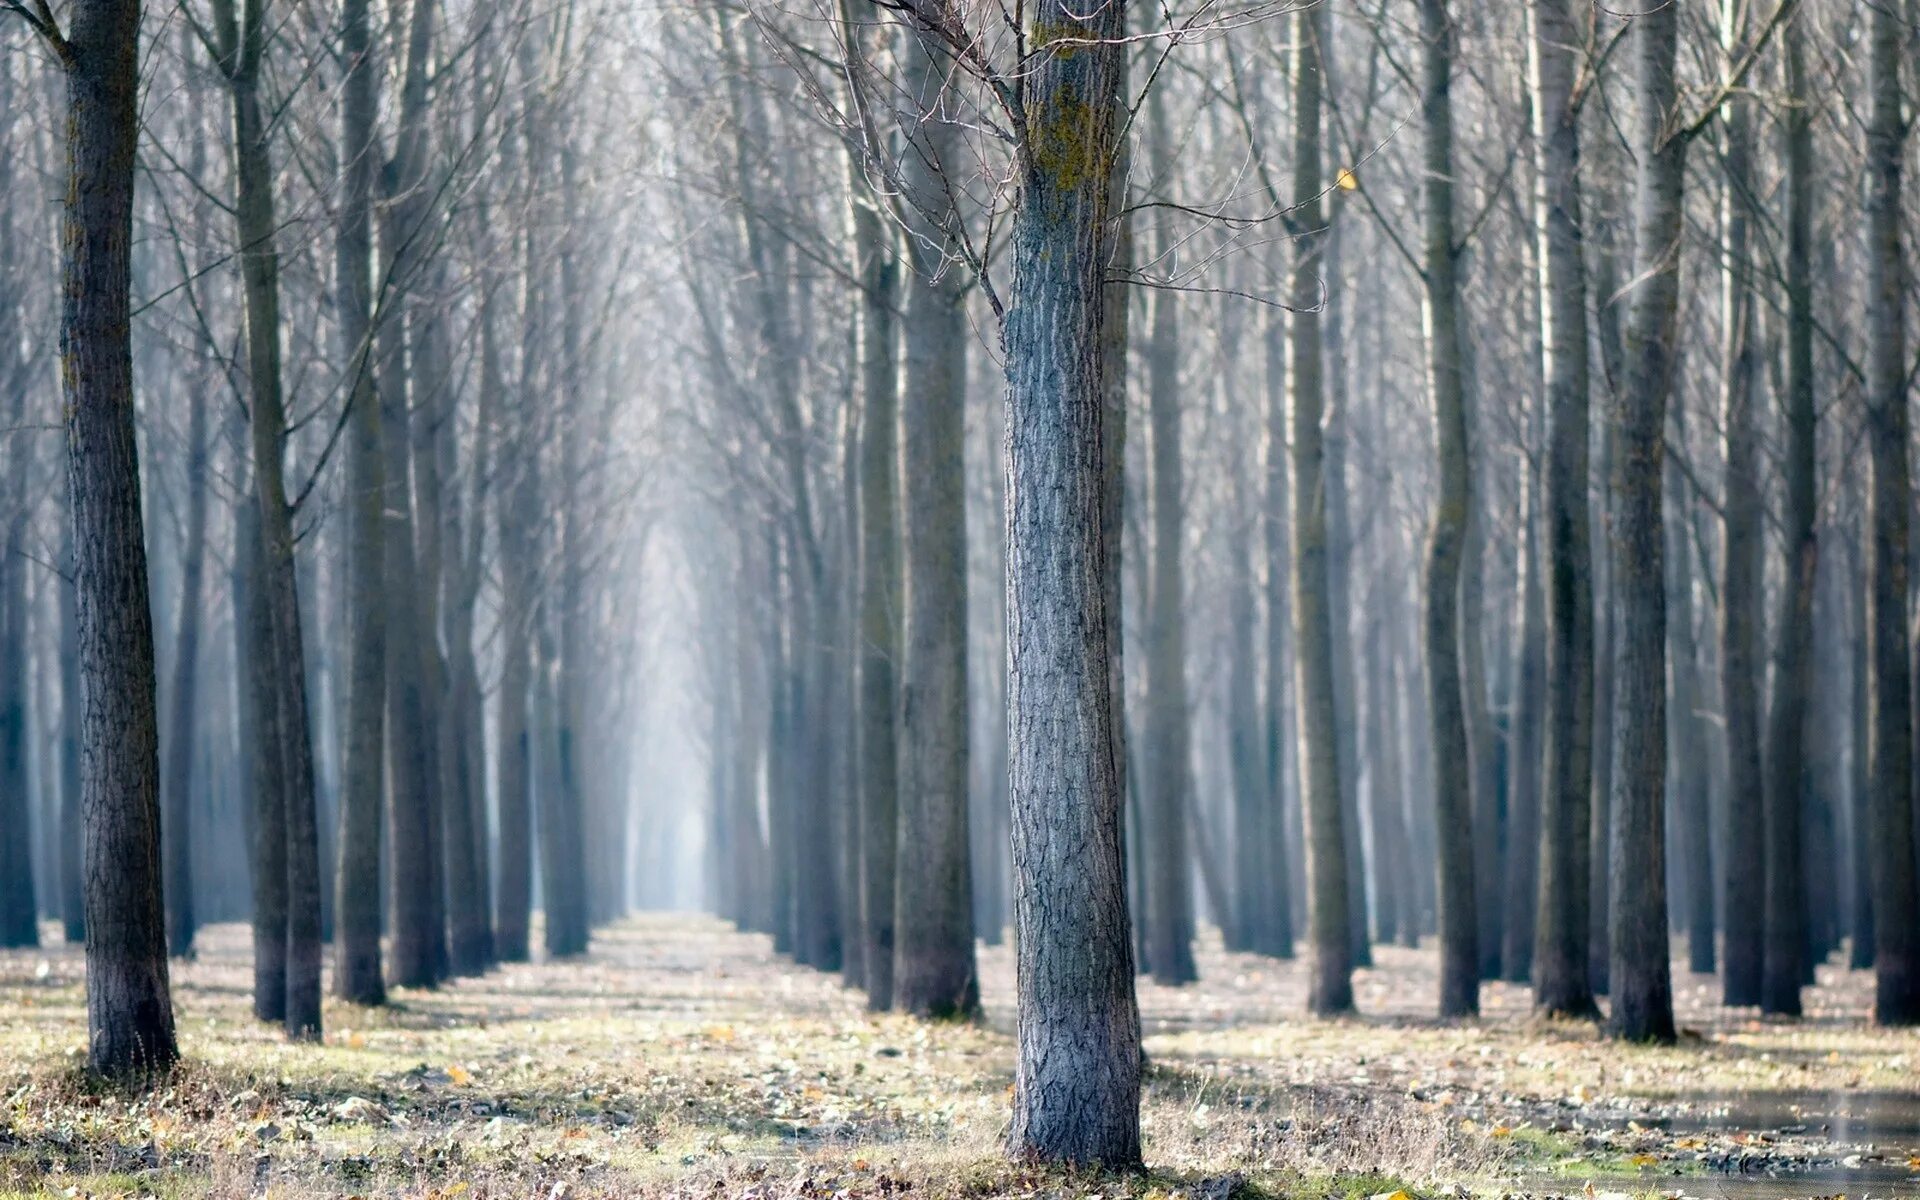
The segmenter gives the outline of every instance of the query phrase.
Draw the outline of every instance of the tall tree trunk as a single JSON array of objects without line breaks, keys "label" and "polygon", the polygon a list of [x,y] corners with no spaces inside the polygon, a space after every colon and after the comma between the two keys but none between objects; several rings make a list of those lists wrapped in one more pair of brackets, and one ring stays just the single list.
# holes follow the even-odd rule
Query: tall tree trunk
[{"label": "tall tree trunk", "polygon": [[1848,489],[1853,492],[1853,514],[1849,520],[1848,561],[1850,689],[1848,786],[1850,818],[1850,968],[1862,971],[1874,967],[1876,941],[1872,867],[1874,847],[1870,761],[1871,699],[1870,636],[1867,617],[1870,586],[1863,528],[1866,511],[1864,482],[1854,472]]},{"label": "tall tree trunk", "polygon": [[853,221],[856,251],[860,256],[862,287],[858,335],[861,377],[859,654],[860,854],[860,929],[869,1009],[882,1012],[892,1007],[897,819],[899,801],[896,680],[901,646],[902,594],[898,521],[899,434],[894,309],[898,292],[894,259],[884,241],[877,197],[867,196],[854,204]]},{"label": "tall tree trunk", "polygon": [[281,729],[282,717],[275,687],[272,617],[264,583],[264,554],[256,496],[239,499],[235,522],[234,585],[237,664],[244,673],[239,730],[251,817],[250,858],[252,888],[253,1012],[259,1021],[282,1022],[286,1014],[287,904],[286,770]]},{"label": "tall tree trunk", "polygon": [[84,942],[86,908],[82,849],[84,829],[81,751],[82,737],[82,700],[79,659],[77,597],[72,579],[76,556],[72,520],[64,522],[61,562],[67,564],[69,577],[59,589],[59,652],[62,704],[59,740],[59,764],[61,792],[59,843],[62,922],[67,943],[77,945]]},{"label": "tall tree trunk", "polygon": [[1530,5],[1538,183],[1535,206],[1542,276],[1540,316],[1549,429],[1547,455],[1547,688],[1537,932],[1534,967],[1535,1010],[1550,1016],[1596,1016],[1589,975],[1589,908],[1595,688],[1594,570],[1589,503],[1590,381],[1578,114],[1572,100],[1581,27],[1566,0],[1536,0]]},{"label": "tall tree trunk", "polygon": [[164,933],[154,653],[135,434],[130,341],[130,248],[138,121],[138,0],[75,0],[61,58],[67,81],[66,159],[69,173],[63,217],[61,348],[70,501],[77,551],[74,562],[82,705],[82,799],[86,828],[87,995],[90,1067],[110,1077],[167,1071],[177,1058]]},{"label": "tall tree trunk", "polygon": [[1870,502],[1872,596],[1870,607],[1872,693],[1871,768],[1876,991],[1875,1021],[1886,1026],[1920,1023],[1920,925],[1910,918],[1920,905],[1915,882],[1911,673],[1908,609],[1911,480],[1909,468],[1909,388],[1905,327],[1905,300],[1908,277],[1901,241],[1903,156],[1907,130],[1900,79],[1903,21],[1894,4],[1872,6],[1869,16],[1870,108],[1867,143],[1868,354],[1867,419],[1872,468]]},{"label": "tall tree trunk", "polygon": [[1510,724],[1509,852],[1507,856],[1505,901],[1508,912],[1503,926],[1502,975],[1509,982],[1526,983],[1532,979],[1541,845],[1542,735],[1548,655],[1545,593],[1540,581],[1542,562],[1539,539],[1541,481],[1536,459],[1526,465],[1526,501],[1521,517],[1523,524],[1516,680]]},{"label": "tall tree trunk", "polygon": [[207,400],[198,390],[190,400],[186,480],[189,489],[181,572],[181,602],[178,617],[167,733],[162,825],[169,950],[174,956],[192,958],[197,927],[193,889],[193,820],[192,765],[195,733],[199,723],[195,710],[204,576],[207,511]]},{"label": "tall tree trunk", "polygon": [[938,1017],[971,1015],[979,1004],[974,952],[968,808],[967,608],[964,435],[967,330],[960,267],[953,255],[955,214],[945,188],[963,160],[958,128],[940,113],[946,74],[920,34],[910,34],[906,49],[910,88],[926,112],[909,140],[907,194],[915,216],[903,326],[902,427],[905,515],[905,620],[899,704],[899,848],[913,869],[897,873],[893,1002],[905,1012]]},{"label": "tall tree trunk", "polygon": [[1360,884],[1347,878],[1343,792],[1339,769],[1331,599],[1328,590],[1321,339],[1316,312],[1320,297],[1319,248],[1323,226],[1321,141],[1324,29],[1318,8],[1295,13],[1293,57],[1295,220],[1298,227],[1292,271],[1289,339],[1294,475],[1294,609],[1301,733],[1302,792],[1307,816],[1307,864],[1313,964],[1309,979],[1308,1009],[1324,1017],[1353,1009],[1348,888]]},{"label": "tall tree trunk", "polygon": [[[30,947],[38,944],[29,765],[29,708],[32,672],[28,633],[29,598],[27,584],[29,518],[32,499],[28,493],[27,470],[15,468],[13,478],[0,487],[0,584],[0,947]],[[26,388],[18,388],[9,406],[8,420],[16,430],[26,427]],[[0,337],[11,332],[0,326]]]},{"label": "tall tree trunk", "polygon": [[[1148,871],[1148,964],[1156,982],[1179,986],[1197,980],[1192,945],[1194,923],[1189,843],[1191,777],[1185,649],[1183,556],[1183,478],[1181,466],[1180,355],[1176,292],[1162,289],[1152,295],[1147,351],[1150,422],[1152,529],[1152,584],[1148,605],[1145,755],[1146,841],[1141,858]],[[1163,101],[1157,88],[1148,95],[1150,156],[1155,176],[1170,179],[1172,167]],[[1155,254],[1169,270],[1178,248],[1163,224],[1156,239]]]},{"label": "tall tree trunk", "polygon": [[[1243,548],[1230,559],[1228,589],[1227,734],[1232,813],[1232,907],[1220,915],[1228,949],[1259,953],[1264,947],[1274,877],[1271,850],[1274,813],[1269,800],[1267,750],[1257,693],[1259,619],[1253,556]],[[1255,441],[1242,444],[1235,456],[1233,483],[1234,509],[1244,514],[1257,512],[1256,494],[1250,477]]]},{"label": "tall tree trunk", "polygon": [[1764,821],[1765,933],[1761,1005],[1765,1013],[1800,1015],[1802,975],[1808,966],[1802,819],[1808,787],[1808,722],[1813,679],[1814,598],[1817,566],[1816,424],[1811,267],[1810,259],[1813,224],[1813,119],[1798,29],[1782,40],[1790,102],[1785,112],[1788,209],[1786,260],[1787,322],[1787,382],[1785,398],[1785,585],[1781,590],[1769,718]]},{"label": "tall tree trunk", "polygon": [[1262,886],[1254,950],[1284,959],[1294,955],[1293,890],[1287,812],[1298,747],[1294,719],[1291,663],[1288,651],[1293,628],[1291,594],[1292,535],[1284,327],[1279,316],[1270,316],[1267,327],[1264,381],[1266,390],[1264,499],[1262,509],[1266,570],[1266,642],[1264,648],[1267,700],[1265,719],[1266,768],[1262,854],[1270,871]]},{"label": "tall tree trunk", "polygon": [[[1725,263],[1722,273],[1724,476],[1724,509],[1720,590],[1721,695],[1728,769],[1727,809],[1721,849],[1726,865],[1722,903],[1722,998],[1729,1006],[1759,1003],[1762,963],[1764,859],[1762,801],[1764,783],[1760,734],[1764,587],[1764,492],[1759,475],[1758,353],[1749,246],[1751,211],[1756,193],[1752,100],[1740,95],[1728,101],[1724,131],[1725,195],[1722,214]],[[1728,53],[1744,52],[1746,39],[1730,29]],[[1745,6],[1729,2],[1726,22],[1731,25]]]},{"label": "tall tree trunk", "polygon": [[1458,258],[1453,229],[1453,132],[1450,90],[1455,33],[1445,0],[1420,0],[1424,188],[1426,209],[1423,271],[1428,324],[1427,355],[1437,431],[1440,490],[1429,538],[1426,579],[1426,645],[1436,789],[1435,814],[1439,846],[1437,883],[1441,949],[1440,1014],[1447,1018],[1478,1013],[1479,946],[1476,910],[1473,779],[1462,684],[1461,578],[1472,491],[1461,347]]},{"label": "tall tree trunk", "polygon": [[[1694,503],[1676,458],[1667,457],[1662,477],[1668,512],[1665,523],[1667,638],[1669,674],[1672,801],[1670,814],[1677,845],[1682,913],[1688,936],[1689,970],[1700,975],[1714,973],[1714,889],[1707,745],[1701,712],[1706,687],[1697,647],[1693,611],[1694,573],[1692,548]],[[1682,409],[1676,408],[1669,426],[1675,445],[1684,445],[1686,432]]]},{"label": "tall tree trunk", "polygon": [[1611,910],[1609,928],[1613,1035],[1630,1041],[1671,1041],[1674,1036],[1668,951],[1664,822],[1666,753],[1666,625],[1662,515],[1662,462],[1677,302],[1685,142],[1669,130],[1675,106],[1676,9],[1664,8],[1636,16],[1633,32],[1637,102],[1632,148],[1638,159],[1634,258],[1625,345],[1625,384],[1616,419],[1620,449],[1614,465],[1617,510],[1612,549],[1620,616],[1616,671],[1617,711],[1614,738]]},{"label": "tall tree trunk", "polygon": [[335,248],[340,352],[348,374],[346,443],[348,608],[347,701],[343,747],[339,865],[336,880],[336,964],[333,989],[340,999],[371,1006],[385,1002],[380,943],[382,928],[380,872],[385,727],[385,627],[382,601],[384,472],[380,448],[380,408],[372,368],[372,207],[375,101],[368,0],[343,0],[339,44],[346,71],[342,83],[341,201]]},{"label": "tall tree trunk", "polygon": [[1102,371],[1112,170],[1119,130],[1124,5],[1100,7],[1084,18],[1056,0],[1034,11],[1035,51],[1024,78],[1028,138],[1015,161],[1019,193],[1011,239],[1015,281],[1003,333],[1007,369],[1008,689],[1017,932],[1018,1050],[1009,1152],[1017,1156],[1124,1167],[1140,1162],[1140,1049],[1121,827],[1123,782],[1112,678],[1118,611],[1107,603],[1117,559],[1106,545],[1112,442],[1105,427],[1112,382]]}]

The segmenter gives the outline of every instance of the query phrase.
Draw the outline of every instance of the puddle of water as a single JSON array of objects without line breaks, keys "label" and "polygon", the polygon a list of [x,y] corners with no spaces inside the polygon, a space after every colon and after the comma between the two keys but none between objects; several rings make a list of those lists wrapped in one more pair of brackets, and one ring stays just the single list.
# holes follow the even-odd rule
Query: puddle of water
[{"label": "puddle of water", "polygon": [[[1839,1092],[1835,1093],[1771,1093],[1684,1097],[1577,1114],[1575,1127],[1629,1134],[1649,1143],[1648,1150],[1663,1150],[1660,1168],[1647,1170],[1639,1180],[1620,1179],[1594,1184],[1600,1193],[1685,1195],[1713,1200],[1776,1200],[1843,1195],[1852,1200],[1920,1196],[1920,1174],[1911,1163],[1920,1157],[1920,1094]],[[1672,1150],[1691,1155],[1696,1173],[1675,1176]],[[1565,1178],[1537,1190],[1578,1192]]]}]

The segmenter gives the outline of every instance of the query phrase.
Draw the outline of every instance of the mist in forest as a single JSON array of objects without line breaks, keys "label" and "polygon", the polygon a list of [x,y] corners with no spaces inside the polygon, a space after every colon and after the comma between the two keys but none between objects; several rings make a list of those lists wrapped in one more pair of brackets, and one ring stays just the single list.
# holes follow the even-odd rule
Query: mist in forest
[{"label": "mist in forest", "polygon": [[1305,1013],[1471,1021],[1488,995],[1631,1042],[1674,1043],[1677,1001],[1797,1018],[1810,996],[1890,1027],[1920,1021],[1913,435],[1920,9],[1891,0],[1693,0],[1627,12],[1558,0],[1204,0],[1167,7],[904,0],[551,0],[534,6],[407,0],[0,0],[0,947],[85,947],[87,1061],[108,1076],[166,1068],[184,1051],[205,963],[246,971],[252,1017],[326,1045],[337,1017],[531,964],[604,964],[635,928],[633,913],[709,913],[787,966],[835,975],[869,1011],[999,1022],[1018,1047],[1006,1143],[1019,1159],[1138,1163],[1143,982],[1215,987],[1222,961],[1286,965]]}]

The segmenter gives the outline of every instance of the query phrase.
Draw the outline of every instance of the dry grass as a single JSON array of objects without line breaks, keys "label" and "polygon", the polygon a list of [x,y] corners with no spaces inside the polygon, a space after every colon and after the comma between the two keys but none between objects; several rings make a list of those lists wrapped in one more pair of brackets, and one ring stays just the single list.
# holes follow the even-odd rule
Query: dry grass
[{"label": "dry grass", "polygon": [[0,1194],[292,1196],[567,1196],[607,1195],[890,1196],[1348,1196],[1479,1184],[1536,1172],[1580,1149],[1552,1114],[1590,1109],[1603,1098],[1642,1108],[1686,1103],[1685,1093],[1908,1085],[1920,1041],[1860,1026],[1861,980],[1838,972],[1812,998],[1822,1016],[1797,1027],[1763,1024],[1708,1008],[1697,988],[1684,991],[1683,1020],[1699,1035],[1677,1049],[1613,1047],[1583,1029],[1529,1023],[1521,989],[1490,988],[1488,1019],[1465,1027],[1431,1020],[1432,955],[1390,948],[1356,981],[1365,1017],[1329,1023],[1300,1018],[1301,969],[1202,947],[1203,984],[1175,991],[1141,984],[1151,1065],[1144,1118],[1150,1174],[1115,1178],[1008,1166],[996,1150],[1009,1111],[1011,964],[1004,947],[983,950],[984,1026],[930,1025],[865,1012],[858,994],[773,958],[766,943],[701,917],[635,918],[597,937],[592,956],[577,962],[510,967],[430,993],[402,992],[385,1011],[328,1004],[326,1044],[292,1047],[248,1016],[246,931],[232,926],[206,931],[200,961],[176,965],[177,1007],[187,1062],[160,1091],[140,1096],[96,1089],[77,1069],[84,1020],[79,955],[68,948],[0,957]]}]

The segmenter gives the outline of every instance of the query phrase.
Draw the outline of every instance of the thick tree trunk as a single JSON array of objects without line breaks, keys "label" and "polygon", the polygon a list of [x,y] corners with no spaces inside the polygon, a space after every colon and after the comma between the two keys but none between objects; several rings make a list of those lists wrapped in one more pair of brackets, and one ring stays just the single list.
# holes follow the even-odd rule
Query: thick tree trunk
[{"label": "thick tree trunk", "polygon": [[1440,1015],[1453,1018],[1477,1013],[1480,969],[1476,910],[1473,779],[1461,673],[1461,578],[1472,492],[1461,348],[1458,259],[1453,230],[1453,134],[1450,89],[1455,34],[1445,0],[1421,0],[1423,160],[1425,164],[1425,227],[1424,262],[1428,373],[1435,411],[1440,490],[1429,538],[1426,574],[1426,651],[1436,790],[1435,813],[1439,846],[1437,883],[1441,949]]},{"label": "thick tree trunk", "polygon": [[1019,195],[1011,241],[1015,282],[1003,334],[1007,370],[1008,694],[1016,899],[1018,1046],[1013,1117],[1006,1145],[1014,1156],[1126,1167],[1140,1162],[1140,1048],[1121,830],[1123,783],[1112,679],[1118,613],[1106,603],[1115,561],[1105,543],[1111,444],[1105,425],[1110,388],[1102,369],[1112,165],[1117,137],[1124,5],[1100,7],[1084,20],[1055,0],[1035,10],[1036,50],[1024,80],[1028,140],[1016,161]]},{"label": "thick tree trunk", "polygon": [[141,10],[137,0],[75,0],[65,47],[68,183],[63,221],[61,376],[64,384],[69,494],[77,551],[74,563],[82,705],[82,800],[86,829],[85,848],[89,1065],[110,1077],[167,1071],[177,1058],[164,931],[154,650],[135,438],[130,339],[130,249],[138,119],[138,34]]},{"label": "thick tree trunk", "polygon": [[1571,104],[1581,27],[1566,0],[1536,0],[1530,5],[1538,182],[1535,203],[1542,277],[1540,313],[1548,421],[1546,522],[1547,548],[1547,687],[1537,932],[1533,970],[1536,1011],[1552,1016],[1596,1016],[1589,976],[1589,909],[1595,689],[1594,573],[1589,502],[1590,381],[1578,114]]},{"label": "thick tree trunk", "polygon": [[1870,587],[1862,526],[1866,510],[1863,482],[1857,473],[1852,474],[1853,508],[1848,537],[1848,585],[1850,682],[1848,788],[1850,821],[1849,966],[1857,971],[1874,968],[1876,936],[1874,928],[1872,861],[1874,857],[1871,808],[1870,733],[1872,722],[1869,634],[1867,616]]},{"label": "thick tree trunk", "polygon": [[1668,950],[1664,821],[1666,753],[1666,624],[1662,514],[1662,463],[1678,285],[1685,141],[1669,132],[1675,103],[1676,9],[1664,8],[1637,16],[1633,32],[1637,104],[1632,146],[1639,162],[1635,215],[1635,249],[1625,347],[1625,383],[1616,420],[1619,443],[1614,469],[1617,510],[1611,553],[1620,614],[1616,672],[1617,712],[1614,738],[1611,913],[1609,926],[1612,1007],[1610,1031],[1630,1041],[1671,1041],[1674,1035]]},{"label": "thick tree trunk", "polygon": [[273,652],[272,619],[263,581],[263,554],[257,497],[241,498],[235,520],[234,585],[237,660],[244,675],[239,730],[251,816],[250,857],[252,889],[253,1011],[259,1021],[281,1022],[286,1014],[287,898],[285,769],[280,711],[271,656]]},{"label": "thick tree trunk", "polygon": [[1868,339],[1867,419],[1872,468],[1870,499],[1872,592],[1870,610],[1872,689],[1871,769],[1876,990],[1875,1021],[1886,1026],[1920,1023],[1920,926],[1910,917],[1917,909],[1914,850],[1912,712],[1908,598],[1911,479],[1909,471],[1909,389],[1905,328],[1906,265],[1901,242],[1903,156],[1907,125],[1902,113],[1901,48],[1905,25],[1896,5],[1875,5],[1869,13],[1870,108],[1867,157]]}]

